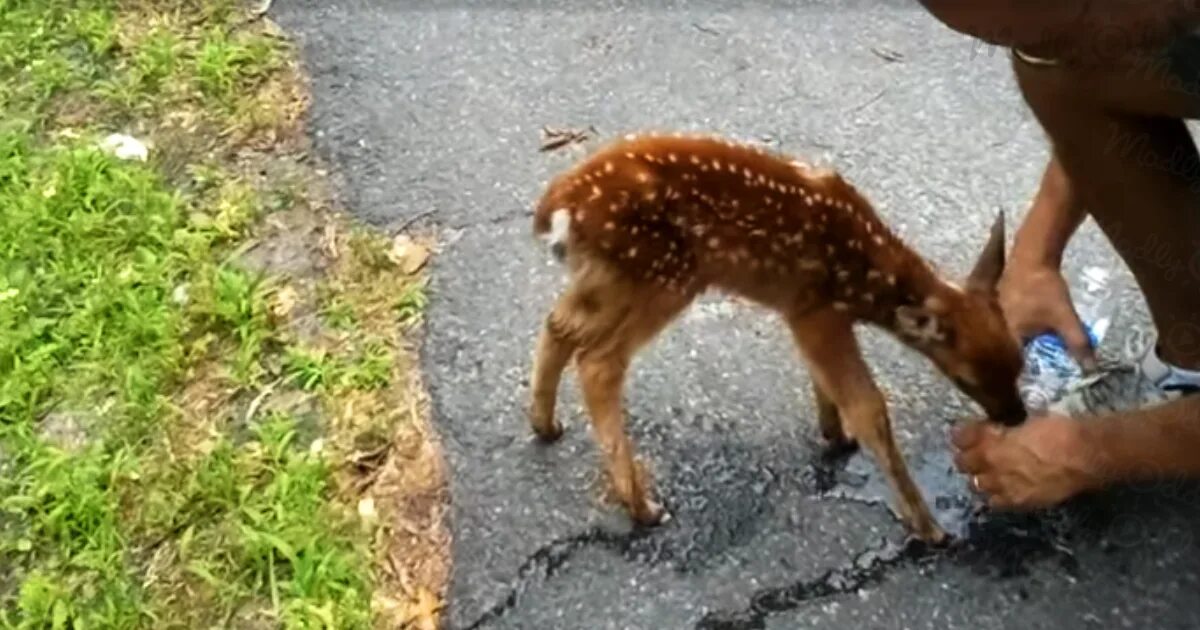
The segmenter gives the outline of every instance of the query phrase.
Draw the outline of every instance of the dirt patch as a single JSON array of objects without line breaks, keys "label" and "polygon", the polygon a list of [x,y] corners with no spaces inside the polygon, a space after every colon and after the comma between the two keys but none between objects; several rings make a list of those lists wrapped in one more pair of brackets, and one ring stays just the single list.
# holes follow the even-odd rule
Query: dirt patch
[{"label": "dirt patch", "polygon": [[[276,293],[276,301],[287,320],[287,340],[330,356],[357,356],[370,347],[383,348],[390,360],[388,385],[374,389],[332,386],[319,395],[298,390],[294,384],[285,384],[262,403],[263,409],[294,408],[317,409],[325,429],[323,441],[315,445],[340,463],[336,494],[372,526],[377,567],[373,606],[384,627],[437,628],[449,573],[448,487],[441,447],[430,424],[428,399],[418,366],[417,349],[423,303],[424,265],[434,247],[428,237],[403,234],[392,237],[353,223],[337,204],[321,161],[312,155],[307,136],[297,134],[284,139],[288,151],[265,154],[251,148],[242,163],[266,185],[281,181],[292,182],[290,209],[271,214],[261,225],[251,245],[243,250],[239,259],[246,265],[280,278],[288,290]],[[343,307],[354,325],[341,328],[330,313]]]}]

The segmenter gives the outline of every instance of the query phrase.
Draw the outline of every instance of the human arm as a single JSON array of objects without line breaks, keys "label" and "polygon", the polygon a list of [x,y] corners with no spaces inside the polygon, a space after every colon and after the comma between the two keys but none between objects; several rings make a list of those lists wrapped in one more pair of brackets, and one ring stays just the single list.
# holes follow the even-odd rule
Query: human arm
[{"label": "human arm", "polygon": [[1086,491],[1100,489],[1117,483],[1200,477],[1200,396],[1187,396],[1172,402],[1108,416],[1078,419],[1055,415],[1036,416],[1019,427],[1007,428],[982,421],[970,423],[955,430],[952,437],[956,467],[976,481],[979,491],[987,495],[989,504],[996,508],[1028,510],[1053,506]]},{"label": "human arm", "polygon": [[1060,271],[1063,254],[1068,242],[1087,215],[1058,160],[1052,154],[1032,205],[1014,238],[1014,244],[1003,275],[998,286],[1000,303],[1013,335],[1020,340],[1031,338],[1045,332],[1054,332],[1063,339],[1071,355],[1088,372],[1095,366],[1095,356],[1081,322],[1072,304],[1068,287]]},{"label": "human arm", "polygon": [[1015,234],[1009,265],[1021,268],[1047,267],[1056,269],[1060,267],[1066,246],[1087,215],[1056,155],[1052,153],[1035,198],[1024,221]]},{"label": "human arm", "polygon": [[1096,452],[1091,472],[1094,484],[1100,486],[1118,482],[1155,480],[1180,477],[1188,478],[1200,477],[1200,396],[1190,395],[1164,404],[1153,406],[1103,419],[1097,422],[1083,422],[1081,429],[1085,445]]}]

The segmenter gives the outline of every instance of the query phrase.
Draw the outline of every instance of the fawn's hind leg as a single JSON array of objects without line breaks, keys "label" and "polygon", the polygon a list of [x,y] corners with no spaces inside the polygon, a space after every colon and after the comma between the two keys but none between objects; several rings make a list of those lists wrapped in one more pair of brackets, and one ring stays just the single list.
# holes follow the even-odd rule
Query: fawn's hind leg
[{"label": "fawn's hind leg", "polygon": [[638,464],[634,448],[625,431],[622,392],[629,365],[638,349],[652,339],[680,312],[691,302],[691,296],[661,295],[645,296],[632,303],[622,322],[607,335],[581,344],[578,356],[578,374],[588,412],[598,441],[603,451],[613,488],[635,522],[646,527],[656,525],[670,518],[666,511],[653,497],[653,484],[648,473]]},{"label": "fawn's hind leg", "polygon": [[637,464],[634,449],[625,431],[622,392],[628,368],[637,350],[653,338],[694,299],[695,291],[683,293],[623,281],[604,268],[596,266],[582,269],[547,317],[539,341],[532,386],[531,423],[539,435],[553,435],[560,430],[554,419],[554,406],[561,374],[571,356],[575,357],[579,383],[596,438],[600,446],[615,493],[634,521],[643,525],[659,524],[667,514],[653,499],[649,477]]},{"label": "fawn's hind leg", "polygon": [[562,433],[561,425],[555,418],[555,409],[562,373],[577,347],[577,343],[565,327],[566,316],[573,307],[571,302],[576,299],[573,291],[569,290],[559,300],[543,322],[535,351],[530,403],[528,411],[531,428],[538,437],[547,442],[558,440]]},{"label": "fawn's hind leg", "polygon": [[813,378],[834,402],[844,423],[847,436],[866,446],[887,478],[898,500],[902,518],[908,530],[926,542],[941,543],[947,537],[931,514],[920,490],[911,477],[906,464],[894,440],[885,401],[863,359],[850,321],[835,311],[829,310],[793,319],[790,323],[799,346],[806,358]]}]

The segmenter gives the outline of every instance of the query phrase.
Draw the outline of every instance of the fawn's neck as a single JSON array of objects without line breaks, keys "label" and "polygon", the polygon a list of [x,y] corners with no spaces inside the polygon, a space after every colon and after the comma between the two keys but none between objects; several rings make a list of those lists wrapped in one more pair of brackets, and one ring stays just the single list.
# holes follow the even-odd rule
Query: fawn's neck
[{"label": "fawn's neck", "polygon": [[830,255],[832,300],[835,309],[850,313],[857,320],[893,329],[896,307],[921,304],[945,285],[929,263],[893,233],[871,212],[861,212],[851,219],[830,226],[830,238],[842,244],[841,249],[832,249]]}]

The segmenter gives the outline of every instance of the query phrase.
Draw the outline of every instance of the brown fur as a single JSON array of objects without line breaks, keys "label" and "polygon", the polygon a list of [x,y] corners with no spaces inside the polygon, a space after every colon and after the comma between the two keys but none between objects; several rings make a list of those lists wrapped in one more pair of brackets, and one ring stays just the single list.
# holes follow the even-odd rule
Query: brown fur
[{"label": "brown fur", "polygon": [[613,142],[553,179],[538,204],[534,220],[535,235],[551,237],[555,211],[566,210],[570,226],[559,246],[573,278],[547,317],[536,349],[530,417],[534,432],[549,441],[562,433],[553,415],[561,373],[574,357],[584,398],[617,493],[639,524],[660,523],[666,512],[652,500],[650,482],[636,466],[633,450],[623,426],[622,390],[627,368],[636,352],[670,324],[698,295],[711,288],[743,296],[780,313],[811,373],[821,433],[838,449],[864,442],[891,481],[909,530],[929,541],[944,539],[894,443],[885,402],[864,361],[851,327],[858,321],[881,327],[926,356],[994,418],[1011,423],[1025,418],[1015,385],[1022,361],[995,302],[994,286],[1003,267],[1003,216],[999,220],[964,290],[941,279],[927,263],[891,232],[860,193],[835,172],[815,169],[760,149],[712,137],[643,135]]}]

